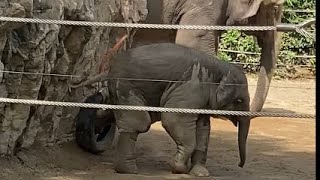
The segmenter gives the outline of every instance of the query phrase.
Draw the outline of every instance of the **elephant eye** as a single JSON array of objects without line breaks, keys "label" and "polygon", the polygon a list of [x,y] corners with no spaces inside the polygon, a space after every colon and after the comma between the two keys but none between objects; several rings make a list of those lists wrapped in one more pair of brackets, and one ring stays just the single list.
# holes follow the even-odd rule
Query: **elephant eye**
[{"label": "elephant eye", "polygon": [[242,103],[244,101],[241,99],[237,99],[236,102],[238,103]]}]

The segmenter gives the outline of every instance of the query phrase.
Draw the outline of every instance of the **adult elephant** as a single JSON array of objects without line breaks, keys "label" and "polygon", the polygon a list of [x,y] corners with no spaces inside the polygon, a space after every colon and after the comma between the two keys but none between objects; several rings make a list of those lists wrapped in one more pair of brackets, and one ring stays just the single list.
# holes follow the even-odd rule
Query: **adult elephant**
[{"label": "adult elephant", "polygon": [[[178,24],[183,25],[247,25],[270,26],[277,24],[281,21],[282,9],[284,0],[148,0],[148,7],[149,13],[146,22],[152,23]],[[171,41],[189,47],[195,48],[211,55],[216,55],[221,31],[193,30],[185,30],[181,29],[173,32],[166,30],[155,30],[147,29],[138,31],[135,37],[133,46],[137,46],[156,42]],[[251,111],[261,111],[267,96],[277,58],[277,53],[279,46],[280,33],[273,31],[248,31],[246,34],[257,36],[258,45],[262,48],[262,52],[260,60],[261,64],[256,92],[250,108]]]}]

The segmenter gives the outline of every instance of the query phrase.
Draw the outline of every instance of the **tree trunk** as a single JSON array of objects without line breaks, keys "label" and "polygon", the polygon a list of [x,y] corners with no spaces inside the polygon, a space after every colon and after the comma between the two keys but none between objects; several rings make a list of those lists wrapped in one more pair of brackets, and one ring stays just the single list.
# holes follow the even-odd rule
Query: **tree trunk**
[{"label": "tree trunk", "polygon": [[[0,97],[47,100],[52,101],[64,101],[81,102],[96,89],[93,88],[79,88],[69,93],[68,84],[84,80],[97,74],[100,59],[104,52],[115,44],[117,39],[125,33],[130,36],[122,48],[130,47],[133,31],[129,29],[98,27],[64,26],[53,24],[31,24],[0,22]],[[36,142],[42,145],[52,145],[60,142],[64,142],[74,138],[74,118],[80,108],[72,107],[34,106],[18,104],[0,104],[0,154],[11,155],[21,148],[27,148]],[[114,22],[137,22],[145,20],[147,14],[146,7],[146,0],[47,0],[43,1],[35,0],[0,0],[0,16],[72,20]],[[3,70],[24,72],[80,75],[84,78],[78,78],[51,76],[32,74],[25,74],[3,73]]]}]

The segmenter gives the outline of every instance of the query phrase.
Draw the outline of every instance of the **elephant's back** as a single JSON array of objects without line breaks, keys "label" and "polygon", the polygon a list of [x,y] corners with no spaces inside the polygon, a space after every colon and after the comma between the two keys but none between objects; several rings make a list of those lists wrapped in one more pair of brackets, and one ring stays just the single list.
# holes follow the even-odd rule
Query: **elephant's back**
[{"label": "elephant's back", "polygon": [[196,50],[179,45],[171,43],[159,43],[157,44],[153,44],[142,46],[135,48],[129,50],[121,54],[115,58],[110,70],[110,76],[114,76],[130,78],[156,79],[177,80],[181,80],[182,76],[195,64],[208,64],[209,59],[213,59],[207,55]]}]

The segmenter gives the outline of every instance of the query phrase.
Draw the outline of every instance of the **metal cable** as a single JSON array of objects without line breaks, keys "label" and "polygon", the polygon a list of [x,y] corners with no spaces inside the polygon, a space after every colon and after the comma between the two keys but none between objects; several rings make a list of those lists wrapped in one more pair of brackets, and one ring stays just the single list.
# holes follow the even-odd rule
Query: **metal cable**
[{"label": "metal cable", "polygon": [[[220,26],[190,25],[183,25],[161,24],[154,24],[132,23],[127,23],[105,22],[99,22],[81,21],[59,20],[32,18],[5,17],[0,16],[0,21],[9,22],[31,23],[52,24],[66,25],[81,26],[100,26],[104,27],[131,28],[140,28],[163,29],[176,29],[199,30],[218,30],[222,31],[227,30],[253,31],[273,31],[278,30],[279,26]],[[294,25],[289,24],[291,30],[295,30],[296,32],[300,33],[305,36],[314,38],[312,34],[302,30],[300,30],[306,26],[300,24]],[[305,25],[309,25],[311,21],[305,21],[308,23]]]},{"label": "metal cable", "polygon": [[[155,79],[151,79],[139,78],[141,79],[135,78],[122,78],[108,77],[103,78],[106,80],[119,80],[136,81],[155,82],[177,83],[182,83],[187,81],[175,80]],[[10,71],[0,71],[1,74],[1,72],[8,73],[17,74],[36,75],[50,76],[63,77],[69,77],[73,78],[74,77],[80,78],[91,77],[89,76],[73,75],[63,74],[59,74],[41,73],[28,72]],[[290,86],[271,86],[271,85],[268,87],[273,88],[294,89],[315,89],[315,87],[308,87],[302,86],[304,87]],[[256,86],[258,85],[242,84],[226,84],[224,85],[241,86]],[[205,82],[201,82],[199,83],[206,84],[218,85],[221,83]]]},{"label": "metal cable", "polygon": [[[289,67],[287,66],[292,67],[302,67],[311,68],[315,68],[315,65],[297,65],[280,64],[276,65],[276,68],[281,67]],[[261,64],[259,63],[251,63],[245,62],[247,63],[237,62],[230,62],[231,64],[235,64],[248,65],[253,65],[258,66]]]},{"label": "metal cable", "polygon": [[0,16],[0,21],[11,22],[30,23],[53,24],[65,25],[84,26],[97,26],[106,27],[129,28],[135,28],[168,29],[177,29],[200,30],[233,30],[235,29],[245,31],[272,31],[276,30],[276,27],[272,26],[216,26],[194,25],[181,25],[163,24],[159,24],[127,23],[105,22],[96,22],[82,21],[60,20],[45,19],[31,18],[6,17]]},{"label": "metal cable", "polygon": [[[277,27],[273,26],[215,26],[193,25],[180,25],[162,24],[158,24],[126,23],[104,22],[95,22],[81,21],[59,20],[44,19],[32,18],[27,18],[7,17],[0,17],[0,21],[14,22],[27,23],[35,23],[56,24],[65,25],[88,26],[99,26],[110,27],[137,28],[141,28],[164,29],[180,29],[197,30],[201,29],[202,30],[231,30],[254,31],[264,31],[277,30]],[[315,35],[306,31],[302,29],[304,27],[296,26],[295,31],[307,37],[315,39]]]},{"label": "metal cable", "polygon": [[[63,74],[50,73],[46,73],[30,72],[14,71],[3,70],[2,72],[0,69],[0,73],[18,74],[29,75],[38,75],[49,76],[64,77],[71,77],[71,78],[75,77],[79,78],[84,77],[79,75]],[[88,75],[87,77],[89,77]]]},{"label": "metal cable", "polygon": [[284,9],[283,12],[289,12],[304,13],[314,13],[317,11],[313,10],[308,10],[296,9],[298,10],[290,9]]},{"label": "metal cable", "polygon": [[92,108],[105,109],[120,110],[143,111],[163,112],[176,113],[180,113],[203,114],[227,115],[238,116],[242,116],[265,117],[277,117],[300,118],[309,118],[314,119],[316,115],[308,114],[282,113],[272,112],[259,112],[237,111],[211,110],[205,109],[196,109],[174,108],[155,107],[143,106],[137,106],[119,105],[97,104],[87,103],[65,102],[50,101],[40,100],[20,99],[4,98],[0,98],[0,103],[14,103],[32,105],[60,106],[67,107],[73,107]]},{"label": "metal cable", "polygon": [[[224,52],[237,53],[242,54],[257,55],[261,55],[261,53],[250,52],[246,51],[228,50],[229,49],[218,49],[219,51]],[[316,58],[316,56],[314,55],[296,55],[292,57],[303,58]],[[280,54],[277,56],[282,57],[284,57],[288,55],[284,55]],[[296,65],[299,66],[306,66],[304,65]],[[279,51],[280,53],[285,51]]]}]

